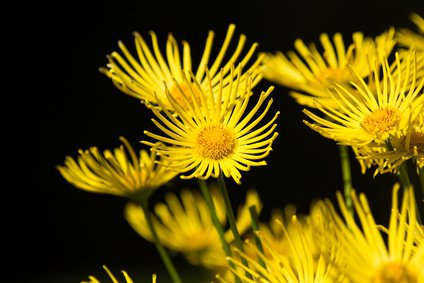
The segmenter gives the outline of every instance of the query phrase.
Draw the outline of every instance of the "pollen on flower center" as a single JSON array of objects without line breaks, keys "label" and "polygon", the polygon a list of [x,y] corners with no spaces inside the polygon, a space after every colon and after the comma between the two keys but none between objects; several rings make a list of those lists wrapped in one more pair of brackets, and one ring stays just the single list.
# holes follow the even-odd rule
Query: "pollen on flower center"
[{"label": "pollen on flower center", "polygon": [[363,119],[361,126],[367,131],[373,134],[379,135],[387,134],[398,126],[401,118],[401,115],[399,111],[395,109],[379,109],[370,114]]},{"label": "pollen on flower center", "polygon": [[398,262],[389,262],[380,267],[376,275],[372,281],[374,283],[413,283],[418,282],[418,274],[406,266],[402,263]]},{"label": "pollen on flower center", "polygon": [[228,130],[218,126],[210,126],[203,129],[200,133],[197,138],[197,145],[201,156],[211,159],[215,160],[219,160],[227,157],[233,153],[236,143],[236,142],[233,136]]}]

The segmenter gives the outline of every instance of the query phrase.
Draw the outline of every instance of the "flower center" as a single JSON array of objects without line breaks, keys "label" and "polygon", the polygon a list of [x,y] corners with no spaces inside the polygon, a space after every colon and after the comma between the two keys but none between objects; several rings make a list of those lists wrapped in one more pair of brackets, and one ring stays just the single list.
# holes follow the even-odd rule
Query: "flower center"
[{"label": "flower center", "polygon": [[376,283],[413,283],[418,282],[418,274],[403,264],[398,262],[390,262],[382,265],[379,269],[376,275],[371,282]]},{"label": "flower center", "polygon": [[400,112],[395,109],[380,109],[375,111],[364,118],[361,124],[362,127],[367,131],[378,136],[383,136],[381,135],[387,134],[398,126],[401,118]]},{"label": "flower center", "polygon": [[211,159],[215,160],[219,160],[227,157],[233,153],[236,143],[236,142],[232,134],[227,130],[218,126],[208,126],[201,131],[197,138],[197,145],[201,156]]}]

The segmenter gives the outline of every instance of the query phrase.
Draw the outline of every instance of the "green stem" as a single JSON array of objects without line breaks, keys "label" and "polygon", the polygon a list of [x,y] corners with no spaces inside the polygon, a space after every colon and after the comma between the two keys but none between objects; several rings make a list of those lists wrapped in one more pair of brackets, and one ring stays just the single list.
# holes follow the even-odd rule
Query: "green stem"
[{"label": "green stem", "polygon": [[[212,221],[217,231],[224,251],[227,257],[232,257],[232,254],[229,243],[226,241],[224,231],[219,220],[214,207],[212,198],[210,194],[210,192],[204,180],[198,179],[197,179],[199,186],[205,201],[207,205],[211,215]],[[241,281],[239,277],[234,273],[235,279],[237,283],[241,283]],[[231,262],[229,262],[230,266],[234,269],[235,269],[235,265]]]},{"label": "green stem", "polygon": [[150,210],[148,206],[148,198],[145,198],[142,202],[141,200],[141,205],[144,211],[148,227],[152,235],[153,240],[156,248],[169,274],[171,278],[173,283],[182,283],[182,282],[168,254],[162,245],[161,245],[152,221]]},{"label": "green stem", "polygon": [[[263,249],[262,244],[259,238],[256,233],[258,230],[259,232],[259,225],[258,214],[255,205],[253,205],[249,207],[250,216],[251,216],[252,223],[251,223],[254,234],[255,243],[259,251],[259,252],[263,254]],[[265,269],[266,269],[266,265],[262,258],[259,256],[258,255],[258,260],[260,265]]]},{"label": "green stem", "polygon": [[422,193],[423,196],[424,194],[424,168],[418,168],[418,174],[421,187]]},{"label": "green stem", "polygon": [[415,200],[416,204],[416,209],[417,221],[420,225],[421,224],[423,223],[421,217],[421,206],[419,202],[418,204],[418,200],[417,197],[420,198],[417,196],[421,196],[420,192],[417,190],[417,186],[413,186],[410,180],[408,173],[407,163],[403,162],[399,167],[399,169],[397,172],[398,177],[402,185],[405,189],[409,187],[412,187],[415,195],[416,196]]},{"label": "green stem", "polygon": [[414,190],[416,202],[418,209],[418,211],[421,212],[417,215],[422,217],[418,217],[419,224],[423,224],[422,220],[424,217],[424,203],[423,205],[424,197],[424,168],[421,168],[417,167],[417,171],[416,171],[418,176],[419,182],[421,189],[422,190],[418,189],[418,186],[414,186]]},{"label": "green stem", "polygon": [[339,145],[339,150],[341,162],[342,175],[344,191],[344,196],[347,208],[351,215],[354,216],[354,210],[352,201],[351,197],[352,185],[351,171],[348,147],[344,145]]},{"label": "green stem", "polygon": [[[422,222],[421,213],[422,207],[419,202],[418,204],[417,197],[423,195],[417,190],[417,186],[413,185],[412,184],[409,177],[408,171],[407,162],[403,162],[398,168],[396,174],[400,182],[404,189],[409,188],[407,187],[412,187],[415,196],[416,208],[417,222],[420,224],[424,223]],[[395,150],[394,149],[392,145],[390,140],[388,139],[386,143],[387,148],[391,151]],[[424,184],[421,182],[420,180],[421,184]]]},{"label": "green stem", "polygon": [[411,182],[409,178],[408,172],[405,161],[404,163],[403,162],[399,167],[399,169],[397,173],[399,179],[403,187],[406,188],[410,186],[412,186]]},{"label": "green stem", "polygon": [[[242,252],[244,251],[242,240],[237,228],[235,219],[231,203],[225,183],[224,178],[222,173],[221,173],[218,178],[218,186],[221,192],[224,201],[226,212],[227,217],[230,227],[231,230],[233,234],[235,243],[237,248]],[[246,259],[242,258],[242,263],[247,267],[248,267],[248,263]],[[247,273],[246,275],[247,275],[250,279],[251,275]]]}]

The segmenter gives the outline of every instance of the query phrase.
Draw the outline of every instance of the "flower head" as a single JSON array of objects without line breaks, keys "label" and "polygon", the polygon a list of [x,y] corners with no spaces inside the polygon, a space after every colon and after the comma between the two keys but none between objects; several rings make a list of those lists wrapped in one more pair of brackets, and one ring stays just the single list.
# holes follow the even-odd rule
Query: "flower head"
[{"label": "flower head", "polygon": [[150,154],[145,150],[141,150],[138,157],[129,143],[124,137],[120,137],[120,141],[124,144],[113,151],[105,150],[102,154],[97,147],[92,147],[87,150],[79,150],[79,155],[77,161],[68,155],[63,165],[57,167],[62,176],[70,183],[76,187],[83,190],[95,193],[101,193],[134,198],[138,198],[167,183],[177,175],[177,172],[170,170],[161,164],[156,164],[156,154],[154,150]]},{"label": "flower head", "polygon": [[[285,240],[287,246],[284,252],[274,249],[272,239],[266,234],[259,230],[257,234],[263,246],[263,251],[257,245],[250,241],[246,243],[250,250],[255,250],[255,256],[245,253],[239,251],[240,257],[245,259],[248,263],[248,267],[244,266],[241,261],[230,257],[228,260],[237,266],[232,270],[240,277],[242,282],[296,283],[311,282],[346,282],[345,278],[336,270],[334,265],[328,261],[323,255],[319,253],[313,238],[313,233],[308,218],[301,220],[294,214],[286,224],[276,219],[276,223],[281,231]],[[222,282],[227,282],[225,278],[217,277]]]},{"label": "flower head", "polygon": [[411,13],[410,16],[411,21],[417,26],[418,32],[418,33],[406,28],[402,28],[397,31],[395,38],[400,45],[408,48],[414,48],[420,51],[424,51],[424,20],[421,16],[416,13]]},{"label": "flower head", "polygon": [[[110,279],[111,279],[112,283],[121,283],[119,282],[126,283],[134,283],[132,279],[130,277],[127,272],[123,270],[121,271],[124,277],[125,281],[119,281],[107,267],[107,266],[104,265],[103,268],[106,272]],[[89,281],[81,281],[81,283],[102,283],[97,278],[93,276],[89,276]],[[156,277],[157,277],[154,273],[152,276],[152,283],[156,283]],[[102,282],[105,283],[107,282]]]},{"label": "flower head", "polygon": [[357,195],[353,190],[352,199],[359,222],[347,210],[342,194],[338,192],[337,197],[343,220],[328,201],[327,204],[334,218],[333,222],[335,226],[334,233],[330,232],[322,235],[330,237],[330,241],[338,241],[338,265],[343,268],[339,269],[353,282],[424,282],[424,244],[418,240],[416,208],[414,193],[411,187],[404,189],[403,196],[400,207],[398,203],[399,185],[397,184],[393,187],[392,200],[392,205],[388,228],[376,224],[367,200],[364,194]]},{"label": "flower head", "polygon": [[378,63],[370,65],[373,75],[372,83],[368,86],[366,81],[361,78],[354,68],[352,69],[360,84],[352,83],[356,91],[346,88],[339,84],[335,84],[331,96],[338,105],[338,109],[317,102],[317,108],[327,117],[323,118],[305,109],[304,113],[317,123],[304,122],[311,128],[317,131],[326,137],[348,145],[360,147],[368,145],[372,142],[379,144],[385,144],[387,140],[394,136],[398,136],[404,134],[408,128],[410,121],[415,121],[424,108],[424,97],[421,93],[424,82],[424,78],[417,82],[415,80],[416,76],[415,51],[410,51],[406,56],[400,56],[397,52],[395,61],[391,67],[386,58],[382,65],[382,77],[380,81],[380,71]]},{"label": "flower head", "polygon": [[[134,33],[137,58],[135,58],[122,42],[118,43],[121,50],[121,54],[115,51],[108,56],[108,65],[100,70],[110,78],[118,89],[127,94],[148,103],[149,106],[157,106],[160,98],[161,106],[168,110],[172,111],[172,106],[166,94],[165,83],[171,96],[184,107],[184,98],[180,93],[179,88],[186,90],[192,88],[194,83],[199,83],[202,89],[211,87],[217,89],[228,86],[233,79],[231,72],[231,65],[239,65],[248,66],[251,59],[258,45],[257,43],[252,44],[248,51],[243,56],[243,50],[246,43],[246,36],[241,34],[232,54],[228,53],[235,30],[235,24],[230,24],[223,42],[215,59],[211,61],[212,48],[215,32],[209,31],[202,56],[197,68],[193,66],[189,42],[183,41],[181,54],[177,41],[172,34],[169,34],[166,44],[166,56],[161,52],[156,34],[152,30],[150,34],[152,45],[152,50],[139,33]],[[263,56],[258,56],[245,72],[253,76],[253,85],[261,80],[260,65]],[[186,81],[185,77],[190,72],[195,73],[195,80]],[[247,83],[245,73],[241,79],[242,84]],[[223,73],[224,79],[220,82],[220,69]],[[206,68],[210,70],[206,75]]]},{"label": "flower head", "polygon": [[[240,86],[241,66],[232,72],[238,73],[235,80],[226,88],[222,87],[224,78],[222,71],[220,79],[221,86],[218,90],[211,87],[205,91],[197,83],[193,89],[186,92],[180,91],[190,106],[187,111],[174,99],[168,89],[166,93],[177,117],[163,107],[164,111],[152,110],[159,120],[151,119],[154,123],[166,136],[160,135],[145,131],[145,134],[163,143],[155,144],[147,141],[143,141],[146,145],[154,146],[158,153],[171,169],[183,173],[193,171],[188,175],[181,175],[181,178],[195,178],[207,179],[212,176],[216,178],[221,174],[232,178],[240,184],[241,175],[240,170],[247,171],[253,166],[267,165],[264,159],[272,149],[272,144],[278,134],[275,132],[276,124],[273,124],[279,113],[278,111],[271,120],[261,125],[262,120],[269,111],[273,99],[269,99],[267,105],[259,112],[262,104],[266,101],[273,88],[269,88],[267,92],[262,92],[253,108],[248,109],[251,93],[252,83]],[[201,104],[190,98],[195,91],[200,95]],[[161,100],[158,100],[159,106],[163,106]],[[258,117],[254,117],[259,111]]]},{"label": "flower head", "polygon": [[333,107],[338,107],[329,94],[328,89],[334,82],[350,88],[350,81],[357,81],[356,76],[350,72],[350,66],[354,67],[359,78],[365,78],[369,73],[368,62],[369,58],[374,57],[380,58],[389,55],[395,44],[394,38],[395,31],[393,27],[374,38],[364,37],[364,33],[358,32],[353,33],[352,38],[352,43],[346,48],[342,35],[339,33],[334,34],[332,43],[327,33],[320,34],[320,41],[323,48],[322,52],[312,43],[307,46],[301,39],[297,39],[294,44],[297,52],[293,51],[286,52],[286,55],[279,51],[275,54],[266,53],[264,60],[264,78],[294,90],[289,93],[296,99],[299,104],[315,108],[315,101]]},{"label": "flower head", "polygon": [[[183,253],[189,262],[195,265],[200,265],[210,268],[220,268],[227,267],[224,254],[219,237],[210,215],[209,210],[205,201],[199,192],[186,189],[182,189],[178,196],[176,193],[170,192],[165,195],[165,202],[159,202],[154,207],[153,224],[158,235],[160,244],[174,251]],[[141,206],[135,203],[130,203],[126,206],[125,213],[125,217],[134,230],[145,239],[152,241],[151,231],[147,228],[145,215]],[[248,190],[245,203],[239,206],[236,223],[238,229],[241,234],[245,233],[250,227],[250,218],[248,209],[251,205],[255,205],[260,212],[262,205],[258,194],[253,190]],[[210,187],[213,202],[217,216],[223,228],[225,228],[226,224],[225,204],[221,196],[215,187]],[[232,231],[228,230],[225,233],[225,240],[230,243],[234,241]]]},{"label": "flower head", "polygon": [[405,133],[390,137],[390,146],[381,145],[365,146],[356,149],[356,155],[362,166],[369,168],[373,166],[377,166],[375,173],[375,175],[379,173],[396,172],[403,163],[408,160],[412,160],[417,168],[424,168],[424,113],[421,113],[415,121],[409,123]]}]

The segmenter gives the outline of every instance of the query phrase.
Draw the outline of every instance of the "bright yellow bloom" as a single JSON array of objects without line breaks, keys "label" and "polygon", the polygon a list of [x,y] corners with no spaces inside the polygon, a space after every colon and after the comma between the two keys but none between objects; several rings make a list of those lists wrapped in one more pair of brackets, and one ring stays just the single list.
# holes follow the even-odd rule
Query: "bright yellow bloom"
[{"label": "bright yellow bloom", "polygon": [[[242,85],[247,83],[245,74],[250,73],[253,77],[253,86],[261,80],[261,66],[262,56],[256,57],[254,56],[258,43],[253,43],[247,52],[243,56],[243,50],[246,43],[246,36],[241,34],[233,52],[229,54],[229,47],[235,32],[235,25],[230,23],[227,33],[219,51],[212,48],[215,32],[209,31],[201,59],[196,69],[193,68],[191,51],[189,43],[184,40],[181,54],[177,42],[173,35],[169,33],[166,45],[166,57],[160,49],[156,34],[152,30],[150,34],[152,45],[152,51],[139,33],[134,33],[137,58],[132,55],[121,41],[118,42],[122,55],[115,51],[108,58],[109,62],[106,68],[99,69],[110,78],[118,89],[127,94],[148,103],[149,106],[157,106],[159,98],[161,102],[161,106],[168,110],[172,111],[172,106],[165,93],[165,83],[172,97],[182,105],[185,103],[184,98],[179,91],[179,87],[185,90],[192,88],[194,84],[198,82],[203,90],[212,86],[213,90],[228,87],[232,81],[231,66],[240,64],[248,67],[241,78]],[[195,80],[186,81],[185,78],[189,72],[195,73]],[[220,76],[220,70],[224,78],[221,87]],[[211,54],[217,54],[215,60],[211,61]],[[252,56],[256,58],[253,63],[248,66]],[[205,74],[208,67],[210,74]]]},{"label": "bright yellow bloom", "polygon": [[[293,283],[314,282],[318,283],[329,282],[347,282],[337,271],[333,265],[327,261],[323,255],[317,253],[317,249],[311,231],[307,222],[298,220],[297,215],[293,215],[287,225],[280,221],[276,220],[286,239],[287,248],[289,252],[280,253],[279,251],[274,249],[267,236],[260,231],[257,234],[261,241],[264,250],[268,250],[268,254],[263,252],[252,242],[246,243],[252,249],[256,249],[256,257],[252,257],[243,253],[239,252],[241,257],[247,260],[249,266],[245,267],[240,261],[229,257],[229,261],[234,263],[237,267],[233,271],[240,277],[242,282]],[[221,282],[229,282],[225,279],[217,275],[217,279]],[[246,271],[252,278],[248,278]]]},{"label": "bright yellow bloom", "polygon": [[379,173],[394,172],[407,160],[412,159],[414,164],[419,168],[424,168],[424,113],[421,113],[417,119],[409,124],[405,134],[390,137],[390,149],[383,145],[366,146],[356,149],[356,154],[359,161],[363,168],[363,172],[366,170],[365,167],[369,168],[373,166],[377,166],[374,176]]},{"label": "bright yellow bloom", "polygon": [[424,51],[424,20],[421,16],[416,13],[411,13],[410,16],[411,21],[417,26],[418,32],[418,33],[406,28],[402,28],[398,30],[395,36],[395,38],[400,45],[409,48],[414,48],[420,51]]},{"label": "bright yellow bloom", "polygon": [[378,283],[401,282],[411,282],[415,283],[424,282],[424,244],[418,240],[418,236],[416,232],[417,222],[415,197],[412,188],[404,189],[401,204],[398,208],[398,193],[400,185],[396,184],[393,189],[392,198],[392,205],[388,228],[376,224],[366,197],[363,193],[358,195],[353,191],[352,198],[355,209],[355,213],[359,219],[358,223],[347,209],[343,196],[338,191],[337,198],[344,222],[329,202],[327,202],[334,219],[335,233],[327,232],[324,236],[336,235],[336,240],[332,238],[330,240],[341,242],[336,247],[338,251],[338,258],[341,269],[351,281],[360,283],[367,282]]},{"label": "bright yellow bloom", "polygon": [[[266,165],[264,159],[272,149],[272,144],[278,134],[275,130],[277,124],[273,124],[279,115],[278,111],[270,121],[260,124],[271,107],[273,98],[269,99],[264,109],[260,110],[262,105],[267,99],[274,87],[271,87],[257,98],[256,105],[248,109],[251,96],[251,80],[242,88],[240,84],[241,68],[239,67],[232,72],[239,73],[228,88],[210,89],[205,91],[197,83],[191,91],[181,93],[189,104],[189,110],[185,110],[176,100],[172,99],[171,94],[167,89],[166,93],[177,116],[172,112],[166,110],[160,111],[153,108],[152,110],[159,120],[151,119],[154,123],[166,136],[158,135],[145,130],[145,134],[164,143],[154,144],[143,140],[145,144],[156,147],[158,153],[171,169],[184,173],[192,171],[189,175],[180,175],[184,179],[194,178],[207,179],[212,176],[216,178],[221,174],[234,179],[236,183],[240,184],[241,175],[240,170],[247,171],[253,166],[261,166]],[[190,100],[190,96],[195,92],[199,94],[201,102],[200,106],[195,100]],[[159,104],[164,110],[163,103],[159,99]],[[222,87],[223,79],[222,72],[220,80]]]},{"label": "bright yellow bloom", "polygon": [[[119,281],[108,268],[104,265],[103,268],[105,270],[112,282],[113,283],[121,283],[119,282],[126,283],[134,283],[133,281],[127,273],[127,272],[123,270],[121,271],[124,277],[125,281]],[[81,283],[102,283],[97,278],[93,276],[89,276],[89,281],[81,281]],[[156,277],[157,277],[154,273],[152,276],[152,283],[156,283]],[[105,283],[107,282],[102,282]]]},{"label": "bright yellow bloom", "polygon": [[342,35],[339,33],[334,34],[332,43],[327,33],[320,34],[320,41],[323,48],[322,53],[313,43],[308,46],[300,39],[297,39],[294,44],[297,52],[293,51],[288,51],[285,56],[280,50],[274,54],[266,53],[264,60],[264,78],[294,90],[289,93],[299,104],[315,108],[315,101],[337,109],[338,105],[328,93],[328,87],[335,83],[340,84],[347,88],[351,87],[349,82],[358,80],[356,76],[350,72],[350,66],[354,67],[359,78],[365,78],[370,72],[368,65],[369,58],[375,57],[380,58],[389,56],[395,44],[394,38],[395,28],[391,28],[374,38],[370,37],[364,37],[364,33],[358,32],[352,34],[352,43],[346,48]]},{"label": "bright yellow bloom", "polygon": [[112,194],[112,195],[129,197],[138,199],[143,196],[150,193],[157,188],[165,184],[175,177],[177,173],[160,164],[156,164],[156,155],[155,151],[149,152],[141,149],[138,158],[136,153],[129,143],[124,137],[120,137],[120,141],[124,144],[117,148],[114,151],[106,150],[101,154],[96,146],[86,150],[79,150],[79,155],[77,161],[67,155],[63,166],[57,167],[62,176],[70,183],[76,187],[83,190],[95,193]]},{"label": "bright yellow bloom", "polygon": [[[380,69],[379,64],[371,64],[372,71],[374,76],[372,86],[368,86],[355,69],[352,69],[360,84],[352,83],[356,90],[355,93],[339,84],[335,84],[331,95],[338,105],[337,109],[321,104],[317,104],[317,109],[327,116],[323,118],[305,109],[304,113],[317,123],[304,122],[311,128],[326,137],[347,145],[358,147],[368,145],[372,142],[383,144],[391,137],[405,134],[411,121],[415,121],[423,110],[424,104],[424,96],[421,95],[424,79],[418,82],[413,79],[410,86],[411,78],[416,78],[415,51],[410,51],[408,55],[400,57],[397,52],[395,64],[390,67],[387,58],[382,66],[382,77],[380,81]],[[395,78],[391,72],[396,73]]]},{"label": "bright yellow bloom", "polygon": [[[213,223],[206,203],[199,192],[185,189],[181,189],[179,196],[171,191],[165,195],[165,202],[160,202],[155,205],[152,217],[153,224],[158,235],[160,244],[174,251],[183,253],[189,262],[195,265],[201,265],[211,269],[227,267],[225,256],[218,233]],[[147,226],[144,212],[141,206],[135,203],[130,203],[126,206],[125,213],[125,217],[134,230],[145,239],[152,241],[151,233]],[[236,223],[238,230],[241,234],[245,233],[250,227],[251,220],[249,212],[249,207],[254,204],[260,212],[262,205],[257,192],[250,189],[247,193],[245,203],[239,206]],[[211,193],[217,216],[223,228],[226,226],[226,220],[225,205],[221,196],[215,187],[211,187]],[[234,241],[232,231],[228,229],[225,233],[225,240],[230,243]]]}]

